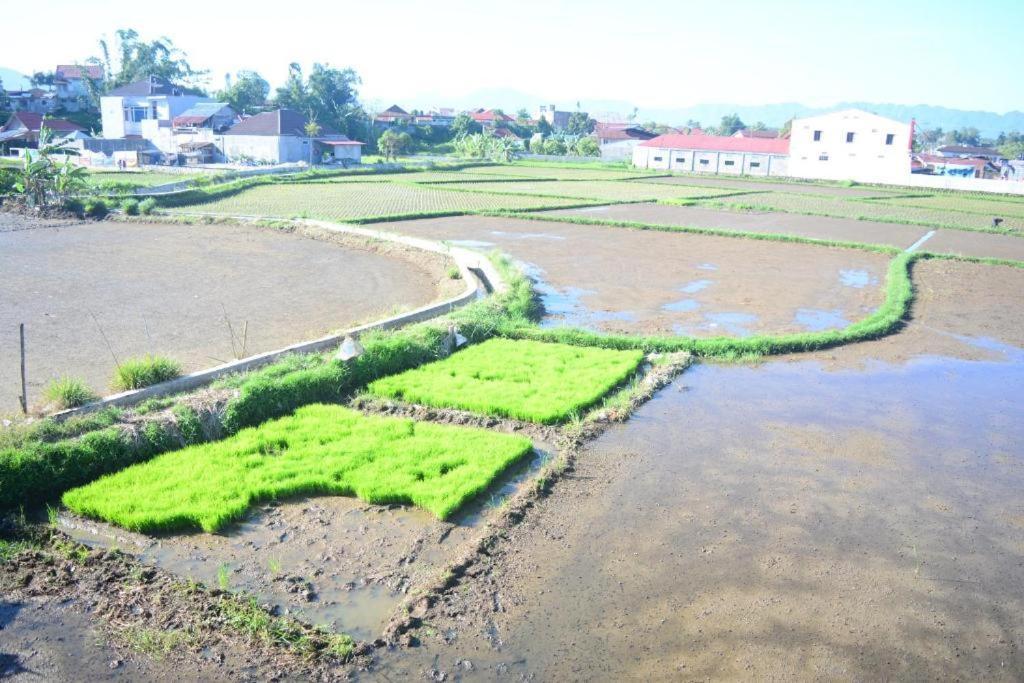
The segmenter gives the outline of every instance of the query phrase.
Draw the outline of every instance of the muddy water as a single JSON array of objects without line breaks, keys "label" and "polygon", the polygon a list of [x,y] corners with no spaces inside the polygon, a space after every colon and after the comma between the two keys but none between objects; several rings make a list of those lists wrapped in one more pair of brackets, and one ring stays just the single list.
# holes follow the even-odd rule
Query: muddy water
[{"label": "muddy water", "polygon": [[439,569],[453,549],[468,538],[492,508],[516,491],[550,456],[553,447],[541,443],[532,457],[514,467],[476,500],[469,503],[451,523],[443,523],[429,513],[414,507],[369,505],[357,499],[338,496],[313,497],[262,505],[240,522],[216,534],[196,533],[156,537],[127,532],[114,526],[69,515],[61,516],[62,528],[77,540],[93,547],[117,547],[138,556],[143,563],[160,567],[182,578],[233,590],[243,590],[283,613],[315,625],[322,625],[360,640],[376,639],[411,586]]},{"label": "muddy water", "polygon": [[605,434],[582,458],[578,474],[514,538],[492,569],[498,608],[484,622],[461,630],[450,647],[431,642],[412,654],[384,662],[383,675],[414,674],[434,668],[465,678],[536,675],[537,680],[838,678],[842,679],[945,678],[1020,680],[1024,675],[1024,431],[1019,399],[1024,389],[1024,349],[970,337],[996,350],[999,360],[978,362],[923,356],[901,365],[875,363],[865,370],[828,371],[815,361],[775,362],[760,367],[698,366],[646,405],[629,422]]}]

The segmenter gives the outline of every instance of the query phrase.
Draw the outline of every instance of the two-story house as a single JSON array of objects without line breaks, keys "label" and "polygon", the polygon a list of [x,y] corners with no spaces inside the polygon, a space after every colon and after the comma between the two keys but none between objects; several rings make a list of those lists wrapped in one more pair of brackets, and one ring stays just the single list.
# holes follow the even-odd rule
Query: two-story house
[{"label": "two-story house", "polygon": [[181,88],[158,77],[153,76],[114,89],[101,99],[103,138],[142,138],[148,140],[163,153],[178,153],[172,132],[174,119],[200,103],[214,103],[213,98],[188,94]]}]

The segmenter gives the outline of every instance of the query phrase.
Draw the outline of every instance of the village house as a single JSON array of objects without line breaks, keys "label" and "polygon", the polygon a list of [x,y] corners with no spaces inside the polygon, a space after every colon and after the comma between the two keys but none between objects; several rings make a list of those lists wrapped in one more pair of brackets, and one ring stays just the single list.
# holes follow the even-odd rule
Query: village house
[{"label": "village house", "polygon": [[469,113],[469,116],[477,123],[486,128],[497,128],[504,127],[506,124],[515,122],[513,118],[499,111],[492,109],[478,109]]},{"label": "village house", "polygon": [[34,149],[38,147],[41,132],[44,127],[53,132],[54,136],[60,138],[76,133],[85,133],[84,127],[64,119],[46,118],[40,113],[19,111],[12,114],[4,125],[0,129],[0,151],[6,154],[12,149],[20,148],[27,149]]},{"label": "village house", "polygon": [[548,105],[540,105],[535,113],[534,118],[538,120],[543,119],[553,128],[557,130],[565,129],[568,125],[571,112],[565,111],[558,111],[554,104]]},{"label": "village house", "polygon": [[288,109],[279,109],[249,117],[237,123],[218,137],[218,147],[226,159],[233,162],[245,160],[267,163],[320,162],[326,157],[344,164],[360,162],[362,142],[352,140],[323,125],[318,135],[311,137],[305,132],[309,120],[299,112]]},{"label": "village house", "polygon": [[889,183],[905,181],[910,175],[912,124],[883,117],[862,110],[850,109],[816,116],[794,119],[791,125],[789,145],[789,175],[800,178]]},{"label": "village house", "polygon": [[970,178],[976,178],[997,179],[1002,177],[1001,169],[988,159],[979,157],[961,157],[922,153],[913,156],[915,162],[913,172],[933,175],[956,176]]},{"label": "village house", "polygon": [[598,122],[593,134],[599,145],[602,159],[615,161],[632,159],[634,149],[640,143],[654,138],[658,135],[636,125],[628,123],[602,123]]},{"label": "village house", "polygon": [[956,158],[982,158],[994,162],[999,161],[1002,157],[1001,153],[996,149],[982,146],[966,145],[947,145],[939,147],[935,150],[936,155],[943,157]]},{"label": "village house", "polygon": [[153,76],[116,88],[100,99],[103,137],[108,139],[125,138],[142,138],[150,141],[163,153],[177,153],[171,130],[175,118],[198,104],[215,102],[212,98],[184,93],[184,89],[158,77]]},{"label": "village house", "polygon": [[6,91],[11,111],[17,112],[21,111],[31,113],[46,114],[55,110],[59,104],[55,94],[38,88],[33,88],[25,90],[12,90]]},{"label": "village house", "polygon": [[649,140],[637,143],[633,150],[633,165],[640,168],[700,173],[766,176],[786,176],[790,141],[786,139],[742,138],[729,136],[715,136],[700,134],[680,134],[674,133],[657,136]]},{"label": "village house", "polygon": [[54,74],[54,92],[61,105],[68,111],[78,111],[89,108],[90,88],[89,82],[98,83],[104,79],[104,72],[101,65],[57,65]]},{"label": "village house", "polygon": [[402,126],[408,125],[414,120],[411,114],[395,104],[374,116],[373,121],[374,125],[379,127]]}]

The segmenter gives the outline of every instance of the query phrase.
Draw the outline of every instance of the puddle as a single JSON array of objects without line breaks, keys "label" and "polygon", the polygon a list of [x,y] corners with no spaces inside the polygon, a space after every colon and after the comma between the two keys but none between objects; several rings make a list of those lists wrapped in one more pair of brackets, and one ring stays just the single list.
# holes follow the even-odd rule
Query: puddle
[{"label": "puddle", "polygon": [[540,327],[571,327],[593,331],[600,331],[599,324],[610,322],[635,322],[637,318],[632,311],[596,311],[589,308],[581,301],[584,297],[595,294],[594,290],[571,287],[560,289],[547,282],[544,278],[544,270],[535,264],[519,261],[518,264],[526,276],[534,282],[534,289],[539,295],[545,311],[545,316],[540,323]]},{"label": "puddle", "polygon": [[700,307],[700,303],[692,299],[685,299],[665,304],[661,308],[663,310],[671,312],[692,312]]},{"label": "puddle", "polygon": [[605,213],[609,211],[611,207],[607,206],[597,206],[593,207],[585,207],[572,210],[576,213]]},{"label": "puddle", "polygon": [[488,619],[489,627],[462,628],[452,646],[396,656],[382,673],[389,677],[435,669],[455,674],[466,657],[481,680],[505,673],[536,680],[796,679],[1013,678],[1024,669],[1024,586],[1020,569],[1024,548],[1024,422],[1020,418],[1020,397],[1024,391],[1024,351],[1010,347],[1006,362],[974,362],[922,356],[904,365],[877,364],[865,371],[827,371],[817,361],[773,362],[758,367],[700,364],[641,408],[628,423],[611,429],[584,452],[574,476],[533,523],[517,532],[515,552],[499,563],[501,609]]},{"label": "puddle", "polygon": [[520,233],[495,230],[490,233],[495,236],[508,239],[525,240],[540,240],[563,241],[567,239],[565,236],[555,235],[544,233]]},{"label": "puddle", "polygon": [[801,308],[797,312],[794,317],[794,321],[805,329],[814,332],[832,329],[841,329],[846,327],[851,323],[842,316],[842,309],[828,310]]},{"label": "puddle", "polygon": [[706,313],[704,317],[707,322],[700,327],[709,330],[721,330],[733,336],[742,337],[750,336],[752,332],[745,326],[755,323],[758,319],[757,315],[735,312],[721,312],[717,313]]},{"label": "puddle", "polygon": [[693,294],[701,291],[713,284],[713,281],[705,279],[701,279],[690,282],[679,288],[679,291],[689,294]]},{"label": "puddle", "polygon": [[859,269],[845,269],[840,271],[839,279],[842,285],[849,287],[860,289],[878,284],[877,278],[870,275],[867,271]]},{"label": "puddle", "polygon": [[697,266],[698,269],[708,271],[716,271],[719,269],[716,265],[709,263],[702,263]]},{"label": "puddle", "polygon": [[953,334],[945,333],[961,342],[973,347],[995,352],[1003,355],[1006,360],[1016,363],[1024,363],[1024,350],[1015,346],[1001,342],[990,337]]}]

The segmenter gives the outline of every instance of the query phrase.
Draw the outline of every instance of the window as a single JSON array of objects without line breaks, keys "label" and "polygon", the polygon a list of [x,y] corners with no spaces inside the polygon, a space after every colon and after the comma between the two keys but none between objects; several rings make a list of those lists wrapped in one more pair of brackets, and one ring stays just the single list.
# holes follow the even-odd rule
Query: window
[{"label": "window", "polygon": [[124,107],[124,120],[127,122],[139,122],[149,118],[148,113],[149,111],[147,107]]},{"label": "window", "polygon": [[724,163],[725,166],[733,166],[735,162],[732,160],[725,160]]},{"label": "window", "polygon": [[653,161],[657,162],[661,162],[663,159],[663,157],[659,156],[654,156],[653,159]]},{"label": "window", "polygon": [[847,132],[846,135],[846,142],[848,143],[852,143],[854,142],[855,134],[854,132]]},{"label": "window", "polygon": [[750,167],[753,168],[759,168],[761,164],[759,163],[761,162],[750,162]]},{"label": "window", "polygon": [[821,130],[815,130],[813,134],[813,139],[816,143],[817,142],[821,140],[822,132]]},{"label": "window", "polygon": [[886,145],[891,145],[894,143],[895,135],[890,133],[886,135],[885,142]]},{"label": "window", "polygon": [[707,159],[700,159],[699,162],[702,165],[707,165],[709,164],[709,160]]},{"label": "window", "polygon": [[676,163],[685,163],[686,161],[685,157],[677,157],[675,160]]},{"label": "window", "polygon": [[820,160],[818,161],[828,161],[829,157],[827,153],[824,153],[819,155],[818,159]]}]

